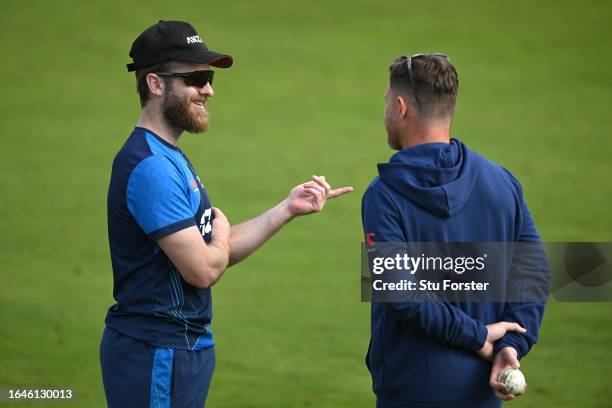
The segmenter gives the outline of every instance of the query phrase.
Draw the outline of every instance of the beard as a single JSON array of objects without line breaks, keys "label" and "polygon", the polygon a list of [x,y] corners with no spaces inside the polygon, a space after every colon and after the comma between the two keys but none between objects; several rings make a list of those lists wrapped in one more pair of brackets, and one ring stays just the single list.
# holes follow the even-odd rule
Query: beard
[{"label": "beard", "polygon": [[[196,97],[182,96],[175,93],[170,86],[163,102],[162,109],[163,115],[168,124],[173,128],[186,131],[192,133],[198,133],[205,132],[209,126],[209,116],[205,106],[206,98],[200,97]],[[201,102],[204,108],[201,112],[193,106],[194,102]]]},{"label": "beard", "polygon": [[394,150],[402,150],[401,139],[400,141],[399,133],[392,123],[387,123],[389,122],[385,121],[385,126],[387,133],[387,141],[390,148]]},{"label": "beard", "polygon": [[387,141],[390,148],[394,150],[402,150],[402,146],[398,136],[388,133],[388,137]]}]

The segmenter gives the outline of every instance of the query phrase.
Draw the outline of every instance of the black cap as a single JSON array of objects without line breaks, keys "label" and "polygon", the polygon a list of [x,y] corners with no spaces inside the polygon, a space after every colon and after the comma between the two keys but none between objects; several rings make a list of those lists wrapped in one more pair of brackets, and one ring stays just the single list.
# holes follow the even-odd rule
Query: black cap
[{"label": "black cap", "polygon": [[160,20],[157,24],[153,25],[140,34],[133,43],[129,54],[134,62],[127,65],[128,71],[135,71],[171,61],[181,61],[206,64],[221,68],[228,68],[234,63],[231,56],[209,50],[191,24],[181,21],[168,21]]}]

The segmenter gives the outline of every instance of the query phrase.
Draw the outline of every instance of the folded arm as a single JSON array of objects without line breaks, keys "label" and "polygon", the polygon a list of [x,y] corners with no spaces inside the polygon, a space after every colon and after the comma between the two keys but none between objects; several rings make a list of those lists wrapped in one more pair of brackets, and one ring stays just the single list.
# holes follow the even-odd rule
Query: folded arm
[{"label": "folded arm", "polygon": [[157,243],[173,264],[187,283],[198,288],[207,288],[213,285],[221,276],[228,265],[230,249],[229,242],[229,223],[223,213],[218,208],[213,208],[214,214],[214,232],[209,244],[205,243],[200,232],[195,225],[181,230],[158,239]]}]

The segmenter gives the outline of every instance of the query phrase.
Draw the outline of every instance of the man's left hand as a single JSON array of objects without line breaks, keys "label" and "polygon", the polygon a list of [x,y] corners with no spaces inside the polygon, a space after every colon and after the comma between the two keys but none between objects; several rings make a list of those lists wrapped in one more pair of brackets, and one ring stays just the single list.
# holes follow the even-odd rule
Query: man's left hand
[{"label": "man's left hand", "polygon": [[311,181],[301,184],[292,189],[287,199],[287,205],[292,216],[296,216],[309,214],[321,211],[325,205],[327,199],[338,197],[353,191],[353,187],[347,187],[332,189],[330,185],[326,180],[324,176],[318,176],[314,175]]},{"label": "man's left hand", "polygon": [[498,381],[499,377],[506,369],[511,368],[519,369],[520,365],[517,352],[514,348],[509,346],[500,350],[494,357],[490,378],[490,385],[494,390],[497,397],[505,401],[513,400],[517,397],[512,394],[507,394],[503,392],[505,385]]}]

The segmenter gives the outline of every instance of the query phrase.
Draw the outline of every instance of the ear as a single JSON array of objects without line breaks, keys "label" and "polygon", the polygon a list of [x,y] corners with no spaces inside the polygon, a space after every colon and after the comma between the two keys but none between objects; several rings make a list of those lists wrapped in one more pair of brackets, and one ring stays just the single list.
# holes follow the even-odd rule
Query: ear
[{"label": "ear", "polygon": [[400,116],[403,119],[408,116],[411,115],[413,110],[411,102],[409,101],[407,97],[401,96],[397,96],[396,98],[396,102],[398,105]]},{"label": "ear", "polygon": [[152,73],[149,73],[146,78],[147,83],[151,94],[159,96],[163,96],[165,89],[165,84],[160,77]]}]

